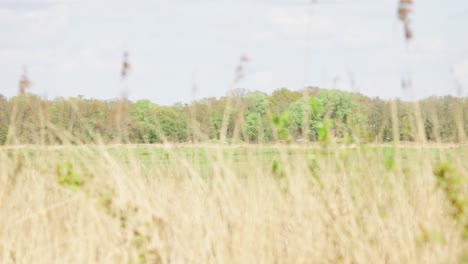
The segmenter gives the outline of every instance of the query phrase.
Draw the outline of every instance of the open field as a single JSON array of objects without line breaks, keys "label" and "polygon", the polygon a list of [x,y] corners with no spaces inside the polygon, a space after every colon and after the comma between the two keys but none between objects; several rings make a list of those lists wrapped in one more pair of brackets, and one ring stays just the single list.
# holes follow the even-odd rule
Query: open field
[{"label": "open field", "polygon": [[347,147],[332,146],[244,145],[107,145],[46,147],[22,146],[0,148],[0,262],[5,263],[377,263],[464,263],[468,243],[463,238],[467,204],[454,204],[453,196],[467,199],[468,147],[458,145],[410,146],[370,145]]},{"label": "open field", "polygon": [[468,35],[460,30],[467,22],[468,2],[398,0],[394,1],[296,0],[202,1],[124,1],[0,0],[0,255],[0,264],[80,264],[84,263],[115,264],[234,263],[238,264],[355,263],[468,264],[468,59],[467,55]]}]

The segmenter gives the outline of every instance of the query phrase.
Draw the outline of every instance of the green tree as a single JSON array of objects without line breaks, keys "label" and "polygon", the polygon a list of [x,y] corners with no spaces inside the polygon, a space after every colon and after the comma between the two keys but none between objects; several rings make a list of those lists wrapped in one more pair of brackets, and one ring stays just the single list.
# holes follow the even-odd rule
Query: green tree
[{"label": "green tree", "polygon": [[312,97],[306,97],[298,100],[290,106],[289,111],[289,125],[290,135],[295,138],[299,138],[303,133],[303,120],[304,108],[309,109],[309,131],[308,140],[318,140],[319,136],[319,130],[324,124],[324,110],[323,103],[320,98]]},{"label": "green tree", "polygon": [[5,144],[7,137],[9,124],[10,112],[8,101],[3,95],[0,95],[0,143],[1,145]]},{"label": "green tree", "polygon": [[272,140],[272,118],[270,114],[270,103],[268,97],[265,93],[259,92],[253,92],[245,94],[244,99],[246,106],[246,110],[244,116],[244,127],[243,131],[247,134],[243,136],[250,142],[266,142]]},{"label": "green tree", "polygon": [[333,134],[336,137],[343,137],[352,134],[352,130],[354,125],[358,123],[360,119],[357,109],[357,105],[353,98],[353,95],[350,93],[337,90],[320,90],[315,96],[322,104],[327,118],[331,121]]},{"label": "green tree", "polygon": [[157,106],[148,100],[139,100],[131,106],[130,112],[131,122],[131,132],[132,138],[138,142],[147,143],[153,143],[162,142],[158,129],[157,114]]},{"label": "green tree", "polygon": [[10,116],[12,121],[9,125],[9,129],[12,133],[12,135],[18,143],[40,143],[42,134],[37,132],[43,131],[44,127],[42,127],[40,122],[41,118],[39,109],[41,108],[41,100],[37,95],[27,94],[23,95],[16,96],[10,99],[9,104],[9,108],[11,109]]},{"label": "green tree", "polygon": [[280,88],[282,89],[275,90],[269,98],[270,104],[271,105],[270,109],[273,114],[281,114],[285,112],[290,106],[290,105],[298,100],[298,99],[302,97],[302,96],[301,92],[295,91],[291,91],[285,88]]}]

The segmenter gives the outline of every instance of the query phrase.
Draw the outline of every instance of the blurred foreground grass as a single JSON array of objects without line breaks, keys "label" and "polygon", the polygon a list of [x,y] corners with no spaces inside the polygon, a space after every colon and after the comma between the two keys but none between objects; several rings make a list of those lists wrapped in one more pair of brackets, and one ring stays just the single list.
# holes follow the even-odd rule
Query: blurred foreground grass
[{"label": "blurred foreground grass", "polygon": [[467,241],[464,236],[468,219],[467,185],[468,167],[468,147],[454,145],[394,147],[387,145],[340,146],[298,145],[87,145],[47,147],[19,146],[0,148],[0,262],[5,263],[283,263],[462,263],[466,260]]}]

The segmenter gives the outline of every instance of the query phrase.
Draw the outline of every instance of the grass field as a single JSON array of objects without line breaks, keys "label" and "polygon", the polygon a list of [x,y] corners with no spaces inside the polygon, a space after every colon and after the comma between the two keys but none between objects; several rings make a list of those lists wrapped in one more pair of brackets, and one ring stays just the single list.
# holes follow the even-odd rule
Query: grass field
[{"label": "grass field", "polygon": [[310,145],[130,145],[45,147],[17,146],[0,148],[0,263],[465,263],[468,244],[463,235],[467,228],[468,211],[467,207],[468,147],[453,145],[398,146],[368,145],[350,147]]}]

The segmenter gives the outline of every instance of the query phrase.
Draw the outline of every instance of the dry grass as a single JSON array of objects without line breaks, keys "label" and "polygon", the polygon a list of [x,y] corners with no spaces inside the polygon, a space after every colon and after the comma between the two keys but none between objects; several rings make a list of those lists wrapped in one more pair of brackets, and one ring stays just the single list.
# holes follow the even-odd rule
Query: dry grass
[{"label": "dry grass", "polygon": [[[345,146],[317,144],[304,146],[272,145],[164,145],[152,146],[121,145],[51,146],[44,147],[12,145],[0,148],[0,263],[7,263],[467,263],[468,239],[464,239],[463,232],[468,230],[468,187],[468,147],[459,145],[426,144],[425,139],[416,144],[404,145],[397,141],[391,146],[375,145]],[[398,18],[403,23],[406,41],[410,42],[413,36],[410,20],[413,0],[399,0]],[[447,180],[445,188],[439,188],[433,172],[444,169],[460,177],[455,183]],[[116,127],[125,123],[129,110],[125,95],[113,118]],[[226,141],[230,106],[237,104],[229,95],[223,115],[220,139]],[[246,74],[245,67],[251,58],[243,56],[239,61],[229,92]],[[19,84],[19,94],[24,96],[31,85],[25,68]],[[394,100],[391,111],[394,137],[399,138],[397,108]],[[120,78],[125,79],[131,68],[125,52]],[[415,121],[422,121],[419,106],[415,105]],[[196,142],[204,137],[193,123]],[[424,138],[422,123],[416,123],[420,139]],[[461,118],[457,118],[459,134],[464,135]],[[308,127],[308,116],[304,114],[304,128]],[[444,179],[445,173],[439,173],[439,181]],[[9,139],[16,137],[10,128]],[[165,150],[157,155],[154,149]],[[46,105],[40,107],[45,114]],[[460,136],[459,143],[466,138]]]},{"label": "dry grass", "polygon": [[[72,147],[60,150],[33,148],[0,149],[0,263],[459,263],[468,243],[461,238],[462,229],[452,217],[450,207],[443,193],[437,189],[433,169],[439,161],[448,160],[461,175],[468,175],[466,148],[432,150],[416,148],[400,154],[406,158],[395,157],[391,149],[361,147],[351,150],[339,150],[336,146],[325,150],[312,150],[302,147],[241,146],[236,148],[220,146],[206,147],[203,155],[194,147],[190,155],[185,155],[181,148],[165,145],[164,160],[154,153],[138,154],[129,146],[122,146],[116,151],[104,146]],[[141,162],[144,154],[147,162]]]}]

